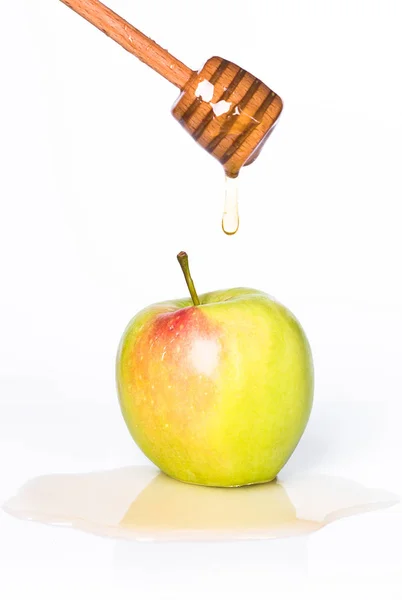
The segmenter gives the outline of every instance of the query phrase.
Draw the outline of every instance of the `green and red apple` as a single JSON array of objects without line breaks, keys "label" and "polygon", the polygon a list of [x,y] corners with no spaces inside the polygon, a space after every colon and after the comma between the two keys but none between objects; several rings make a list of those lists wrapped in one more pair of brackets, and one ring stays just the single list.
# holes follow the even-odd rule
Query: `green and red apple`
[{"label": "green and red apple", "polygon": [[166,474],[181,481],[200,485],[230,487],[272,481],[291,456],[304,431],[311,411],[313,395],[313,363],[308,341],[299,323],[289,310],[263,292],[247,288],[237,288],[212,292],[198,297],[189,272],[187,255],[181,252],[178,257],[192,297],[150,305],[135,316],[124,333],[117,357],[117,385],[122,412],[131,435],[148,458]]}]

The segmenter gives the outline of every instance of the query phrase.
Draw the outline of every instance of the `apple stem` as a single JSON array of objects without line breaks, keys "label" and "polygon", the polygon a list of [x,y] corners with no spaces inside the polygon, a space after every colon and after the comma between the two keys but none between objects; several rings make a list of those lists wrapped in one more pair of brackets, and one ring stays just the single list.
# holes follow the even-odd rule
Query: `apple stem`
[{"label": "apple stem", "polygon": [[189,261],[188,256],[186,252],[182,251],[177,256],[178,261],[180,265],[184,275],[188,289],[190,293],[194,306],[200,305],[200,301],[195,288],[194,283],[191,276],[189,265]]}]

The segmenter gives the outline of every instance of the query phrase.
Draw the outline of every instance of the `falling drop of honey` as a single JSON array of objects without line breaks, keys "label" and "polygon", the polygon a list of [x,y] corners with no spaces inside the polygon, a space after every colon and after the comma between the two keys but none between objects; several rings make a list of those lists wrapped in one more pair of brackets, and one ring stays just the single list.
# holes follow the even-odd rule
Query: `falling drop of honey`
[{"label": "falling drop of honey", "polygon": [[233,235],[238,231],[239,225],[238,195],[238,178],[230,177],[226,174],[226,184],[225,201],[222,222],[222,230],[228,235]]}]

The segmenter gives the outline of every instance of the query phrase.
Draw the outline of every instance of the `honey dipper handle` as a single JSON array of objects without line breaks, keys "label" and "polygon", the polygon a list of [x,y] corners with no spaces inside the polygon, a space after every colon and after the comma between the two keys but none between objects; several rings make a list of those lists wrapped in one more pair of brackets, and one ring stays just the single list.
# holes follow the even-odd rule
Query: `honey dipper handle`
[{"label": "honey dipper handle", "polygon": [[107,7],[97,0],[60,0],[65,4],[119,44],[176,86],[183,89],[193,74],[193,71],[160,46]]}]

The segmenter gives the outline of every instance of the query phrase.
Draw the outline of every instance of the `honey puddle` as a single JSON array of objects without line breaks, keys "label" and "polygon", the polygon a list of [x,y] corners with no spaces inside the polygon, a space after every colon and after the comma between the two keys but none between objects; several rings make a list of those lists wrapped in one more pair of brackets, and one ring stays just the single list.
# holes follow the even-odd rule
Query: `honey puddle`
[{"label": "honey puddle", "polygon": [[394,495],[385,491],[366,488],[356,482],[332,476],[310,475],[242,488],[211,488],[189,485],[172,480],[152,467],[135,466],[111,471],[79,475],[52,475],[39,477],[27,482],[3,508],[9,514],[20,519],[55,525],[61,525],[103,536],[141,541],[222,540],[265,539],[286,537],[314,532],[336,520],[349,516],[392,506],[400,500]]}]

